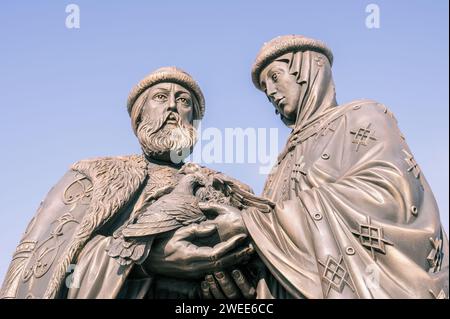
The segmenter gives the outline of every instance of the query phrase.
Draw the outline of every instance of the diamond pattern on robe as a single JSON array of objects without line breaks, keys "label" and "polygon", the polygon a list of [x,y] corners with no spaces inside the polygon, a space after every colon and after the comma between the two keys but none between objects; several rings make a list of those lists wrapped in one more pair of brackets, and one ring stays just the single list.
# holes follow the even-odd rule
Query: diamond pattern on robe
[{"label": "diamond pattern on robe", "polygon": [[412,155],[407,150],[403,149],[403,153],[407,156],[405,159],[409,166],[407,170],[409,172],[413,171],[411,172],[413,173],[415,178],[419,178],[421,171],[417,163]]},{"label": "diamond pattern on robe", "polygon": [[377,227],[371,224],[371,218],[367,215],[367,224],[359,224],[359,230],[351,230],[353,234],[360,238],[360,242],[363,246],[371,251],[372,257],[375,261],[376,259],[375,252],[378,252],[384,254],[386,253],[385,249],[385,245],[393,245],[392,243],[384,238],[383,229],[382,227]]},{"label": "diamond pattern on robe", "polygon": [[350,131],[351,134],[354,135],[354,139],[352,141],[353,144],[356,144],[356,151],[357,153],[361,145],[366,146],[367,146],[369,141],[372,140],[376,141],[377,139],[374,135],[375,132],[372,130],[370,130],[371,124],[370,122],[365,128],[363,127],[358,128],[360,129]]},{"label": "diamond pattern on robe", "polygon": [[448,296],[447,298],[446,294],[443,289],[440,290],[438,294],[436,294],[430,289],[429,291],[432,296],[436,299],[448,299]]},{"label": "diamond pattern on robe", "polygon": [[434,273],[439,271],[441,268],[442,263],[444,254],[443,253],[443,240],[437,237],[436,239],[430,238],[432,249],[428,256],[427,255],[427,260],[430,267],[429,271]]},{"label": "diamond pattern on robe", "polygon": [[319,260],[319,264],[323,266],[324,270],[322,274],[322,278],[327,285],[325,293],[325,298],[328,297],[330,290],[332,289],[340,293],[341,293],[346,285],[354,292],[355,291],[350,281],[349,274],[347,270],[342,256],[340,256],[338,260],[329,255],[327,259],[326,263],[324,263]]}]

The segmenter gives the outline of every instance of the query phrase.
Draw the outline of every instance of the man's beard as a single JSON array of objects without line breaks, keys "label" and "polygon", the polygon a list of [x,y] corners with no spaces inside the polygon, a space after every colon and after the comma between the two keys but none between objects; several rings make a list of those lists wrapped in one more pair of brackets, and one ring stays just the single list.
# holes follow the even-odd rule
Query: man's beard
[{"label": "man's beard", "polygon": [[[149,116],[143,118],[137,130],[137,136],[145,155],[151,158],[163,160],[170,160],[175,163],[179,162],[190,154],[197,140],[197,131],[192,125],[184,123],[177,113],[167,112],[164,115],[156,119]],[[170,114],[177,124],[172,125],[165,123]]]}]

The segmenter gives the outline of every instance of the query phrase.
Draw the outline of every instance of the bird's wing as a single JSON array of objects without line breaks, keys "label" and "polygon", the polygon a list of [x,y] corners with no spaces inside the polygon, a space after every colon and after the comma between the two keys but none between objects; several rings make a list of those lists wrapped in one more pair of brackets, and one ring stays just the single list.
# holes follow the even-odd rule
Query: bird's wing
[{"label": "bird's wing", "polygon": [[123,236],[113,239],[107,251],[109,256],[117,260],[120,265],[128,265],[132,263],[141,264],[147,257],[149,253],[154,237],[149,237],[144,240],[125,239]]},{"label": "bird's wing", "polygon": [[128,225],[125,229],[122,230],[122,233],[125,238],[136,237],[144,237],[174,230],[182,226],[201,221],[206,218],[198,207],[198,203],[194,196],[186,196],[178,194],[171,196],[173,194],[169,194],[159,200],[149,207],[148,210],[140,214],[136,222]]},{"label": "bird's wing", "polygon": [[127,223],[118,228],[114,233],[115,238],[122,236],[122,232],[126,227],[128,225],[133,221],[143,212],[151,205],[160,198],[169,193],[174,189],[173,185],[169,185],[162,187],[150,192],[143,197],[139,199],[135,206],[135,208],[132,213],[131,213]]},{"label": "bird's wing", "polygon": [[203,213],[200,209],[198,204],[198,200],[195,196],[189,195],[176,195],[178,202],[175,202],[171,205],[167,205],[163,210],[167,215],[172,216],[183,226],[188,225],[192,223],[197,223],[202,221],[206,219]]},{"label": "bird's wing", "polygon": [[154,235],[173,230],[182,226],[173,216],[167,215],[164,211],[160,211],[141,215],[135,223],[127,225],[127,227],[121,231],[125,238],[140,237],[144,237]]}]

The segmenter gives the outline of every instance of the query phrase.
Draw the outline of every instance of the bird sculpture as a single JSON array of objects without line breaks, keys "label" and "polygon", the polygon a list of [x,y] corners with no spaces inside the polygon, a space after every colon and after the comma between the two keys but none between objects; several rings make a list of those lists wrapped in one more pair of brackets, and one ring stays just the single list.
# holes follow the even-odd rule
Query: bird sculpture
[{"label": "bird sculpture", "polygon": [[268,212],[275,206],[272,202],[254,195],[249,187],[223,174],[195,164],[185,164],[179,173],[183,176],[175,187],[166,187],[160,190],[155,196],[156,200],[148,202],[132,215],[129,222],[115,232],[107,254],[114,258],[122,265],[128,265],[132,263],[141,264],[148,256],[153,241],[156,236],[172,232],[181,227],[194,223],[199,223],[216,216],[206,216],[200,208],[199,203],[217,203],[233,206],[241,210],[253,207],[264,213]]},{"label": "bird sculpture", "polygon": [[203,187],[199,187],[196,192],[196,196],[199,197],[201,202],[210,202],[230,205],[241,210],[251,208],[257,209],[263,213],[270,213],[275,206],[275,204],[269,200],[255,195],[252,189],[247,185],[220,172],[212,170],[194,163],[186,163],[180,171],[182,174],[199,174],[206,177]]}]

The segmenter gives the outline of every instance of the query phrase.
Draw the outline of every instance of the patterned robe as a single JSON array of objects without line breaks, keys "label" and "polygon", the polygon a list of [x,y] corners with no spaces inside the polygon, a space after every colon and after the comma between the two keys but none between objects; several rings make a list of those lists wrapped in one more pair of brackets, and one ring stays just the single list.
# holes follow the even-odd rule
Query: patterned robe
[{"label": "patterned robe", "polygon": [[258,298],[448,298],[448,240],[441,224],[437,205],[431,190],[402,135],[392,114],[384,105],[368,100],[360,100],[338,107],[326,108],[306,126],[292,133],[287,144],[265,186],[263,196],[278,203],[272,214],[262,214],[255,210],[245,211],[245,222],[260,255],[270,272],[258,285]]},{"label": "patterned robe", "polygon": [[151,164],[142,156],[132,156],[101,158],[81,161],[75,164],[51,190],[42,203],[35,216],[29,224],[13,256],[0,293],[0,298],[142,298],[150,292],[151,285],[155,284],[153,276],[138,273],[133,265],[122,266],[114,259],[109,256],[107,251],[113,239],[113,232],[126,223],[134,211],[146,201],[153,201],[152,196],[161,188],[176,184],[179,179],[178,168],[163,165]]}]

